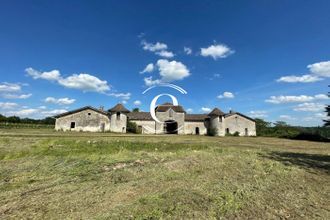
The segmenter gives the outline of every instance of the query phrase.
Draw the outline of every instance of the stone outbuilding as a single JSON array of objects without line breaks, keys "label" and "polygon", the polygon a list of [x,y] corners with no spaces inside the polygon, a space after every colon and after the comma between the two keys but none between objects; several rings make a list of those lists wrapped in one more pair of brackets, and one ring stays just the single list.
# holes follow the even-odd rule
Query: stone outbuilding
[{"label": "stone outbuilding", "polygon": [[188,114],[181,105],[175,106],[170,103],[165,103],[155,108],[155,114],[157,118],[161,123],[155,121],[149,112],[131,112],[121,104],[118,104],[112,108],[106,111],[88,106],[55,116],[56,120],[55,129],[65,131],[69,130],[76,131],[105,132],[111,132],[126,133],[126,130],[128,121],[136,123],[142,134],[181,134],[204,135],[208,133],[211,129],[219,136],[224,136],[227,134],[232,134],[237,133],[241,136],[256,136],[256,126],[254,120],[240,113],[231,111],[228,114],[215,107],[209,114]]}]

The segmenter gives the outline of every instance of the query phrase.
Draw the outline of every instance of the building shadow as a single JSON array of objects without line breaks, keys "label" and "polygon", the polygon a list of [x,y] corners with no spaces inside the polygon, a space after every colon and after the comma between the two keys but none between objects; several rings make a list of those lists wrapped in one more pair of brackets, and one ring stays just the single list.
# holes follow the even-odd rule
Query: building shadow
[{"label": "building shadow", "polygon": [[264,155],[264,157],[275,160],[281,162],[286,165],[289,165],[298,166],[302,168],[309,169],[313,169],[324,172],[330,174],[330,156],[328,155],[314,154],[301,153],[287,152],[271,152],[270,154],[266,155]]}]

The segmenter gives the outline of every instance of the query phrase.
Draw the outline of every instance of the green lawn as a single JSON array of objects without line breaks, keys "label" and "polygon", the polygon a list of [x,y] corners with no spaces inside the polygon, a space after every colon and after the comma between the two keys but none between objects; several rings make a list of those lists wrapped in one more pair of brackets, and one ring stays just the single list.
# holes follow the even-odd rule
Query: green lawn
[{"label": "green lawn", "polygon": [[156,136],[126,135],[102,133],[66,133],[56,132],[50,129],[0,129],[0,219],[24,219],[28,218],[49,219],[91,219],[148,219],[153,218],[184,219],[287,219],[330,219],[330,144],[272,138],[181,136]]}]

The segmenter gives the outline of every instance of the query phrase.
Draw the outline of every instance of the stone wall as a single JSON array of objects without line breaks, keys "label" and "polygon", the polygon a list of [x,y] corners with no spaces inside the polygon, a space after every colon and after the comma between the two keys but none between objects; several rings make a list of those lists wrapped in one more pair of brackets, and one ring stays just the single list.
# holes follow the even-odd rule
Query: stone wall
[{"label": "stone wall", "polygon": [[256,127],[255,122],[248,119],[237,114],[235,114],[225,118],[224,123],[225,132],[227,128],[229,129],[229,133],[234,134],[232,133],[239,132],[240,137],[241,136],[256,136]]},{"label": "stone wall", "polygon": [[[102,132],[103,128],[102,124],[104,124],[104,131],[109,131],[110,129],[110,119],[105,115],[90,109],[87,109],[82,111],[61,117],[56,119],[55,130],[61,130],[66,131],[70,130],[75,131],[83,131],[98,132]],[[71,123],[75,123],[75,127],[71,129]]]},{"label": "stone wall", "polygon": [[[184,134],[184,123],[185,113],[181,112],[173,112],[175,111],[169,112],[172,110],[170,109],[165,112],[156,112],[156,117],[161,121],[173,120],[177,122],[178,124],[178,134]],[[159,134],[165,133],[164,128],[164,123],[157,123],[156,121],[156,133]]]},{"label": "stone wall", "polygon": [[133,122],[137,124],[137,126],[142,126],[142,134],[155,134],[155,121],[145,120],[131,120],[129,121]]},{"label": "stone wall", "polygon": [[186,121],[184,124],[184,134],[191,134],[196,135],[196,129],[198,126],[199,130],[199,135],[205,135],[207,132],[207,128],[204,122],[192,122]]},{"label": "stone wall", "polygon": [[110,125],[110,130],[113,132],[126,133],[127,120],[127,116],[123,113],[120,113],[118,116],[117,113],[111,113],[110,120],[111,120]]}]

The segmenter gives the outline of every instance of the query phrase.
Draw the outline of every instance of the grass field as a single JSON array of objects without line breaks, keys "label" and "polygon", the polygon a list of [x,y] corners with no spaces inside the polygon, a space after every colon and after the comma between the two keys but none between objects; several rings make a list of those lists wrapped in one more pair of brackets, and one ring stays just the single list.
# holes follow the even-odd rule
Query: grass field
[{"label": "grass field", "polygon": [[69,219],[157,219],[161,218],[182,219],[330,219],[330,144],[272,138],[240,137],[166,136],[121,135],[102,133],[95,134],[87,133],[62,133],[47,129],[0,129],[0,219],[24,219],[28,218]]}]

